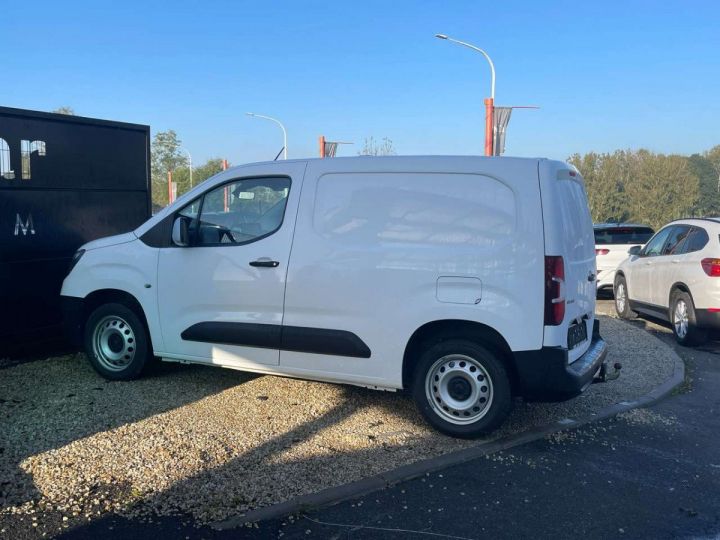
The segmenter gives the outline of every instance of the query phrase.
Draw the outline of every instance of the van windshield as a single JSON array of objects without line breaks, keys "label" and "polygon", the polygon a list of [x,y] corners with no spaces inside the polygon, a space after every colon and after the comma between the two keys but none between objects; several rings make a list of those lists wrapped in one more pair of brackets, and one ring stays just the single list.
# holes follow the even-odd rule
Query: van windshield
[{"label": "van windshield", "polygon": [[637,244],[644,244],[651,238],[654,233],[653,229],[649,227],[611,227],[595,228],[594,231],[596,245],[620,244],[624,245]]}]

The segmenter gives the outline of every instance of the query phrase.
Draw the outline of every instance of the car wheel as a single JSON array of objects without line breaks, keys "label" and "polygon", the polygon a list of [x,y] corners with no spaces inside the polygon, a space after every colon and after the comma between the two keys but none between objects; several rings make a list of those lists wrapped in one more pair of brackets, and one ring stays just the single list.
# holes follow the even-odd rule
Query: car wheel
[{"label": "car wheel", "polygon": [[624,319],[629,319],[635,317],[637,314],[630,309],[630,304],[626,280],[624,276],[621,275],[616,277],[613,290],[615,307],[618,316]]},{"label": "car wheel", "polygon": [[474,342],[460,339],[452,339],[429,346],[421,356],[416,367],[412,392],[416,404],[423,417],[436,429],[451,436],[463,438],[473,438],[490,433],[501,425],[508,415],[512,404],[510,382],[503,364],[496,355],[484,347]]},{"label": "car wheel", "polygon": [[85,327],[85,347],[88,358],[92,366],[101,376],[111,380],[130,380],[139,376],[148,362],[152,355],[147,332],[144,324],[133,310],[123,304],[114,303],[99,306],[90,316]]},{"label": "car wheel", "polygon": [[688,293],[680,291],[676,291],[672,296],[670,312],[670,318],[672,325],[672,329],[678,343],[685,346],[695,345],[704,342],[707,338],[707,332],[703,329],[697,327],[697,322],[695,314],[694,304],[691,297]]}]

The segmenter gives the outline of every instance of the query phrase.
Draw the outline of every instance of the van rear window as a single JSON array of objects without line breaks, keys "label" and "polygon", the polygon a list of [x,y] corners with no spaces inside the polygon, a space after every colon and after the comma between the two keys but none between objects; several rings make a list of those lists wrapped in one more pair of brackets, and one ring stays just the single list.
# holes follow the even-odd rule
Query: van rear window
[{"label": "van rear window", "polygon": [[652,228],[646,227],[609,227],[605,228],[594,228],[595,245],[622,244],[628,245],[633,244],[644,244],[653,236],[654,232]]}]

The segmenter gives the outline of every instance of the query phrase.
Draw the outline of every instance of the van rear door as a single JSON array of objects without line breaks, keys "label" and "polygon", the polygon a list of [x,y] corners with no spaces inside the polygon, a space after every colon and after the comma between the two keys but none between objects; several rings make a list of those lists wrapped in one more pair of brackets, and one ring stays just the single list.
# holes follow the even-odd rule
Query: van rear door
[{"label": "van rear door", "polygon": [[[546,307],[550,307],[550,319],[546,316],[544,335],[544,346],[568,347],[570,363],[580,357],[589,347],[593,329],[596,295],[596,268],[595,245],[592,220],[589,211],[584,181],[578,172],[562,162],[540,161],[539,168],[545,238],[546,272]],[[555,305],[564,303],[564,309],[552,309]],[[561,264],[556,258],[562,257]]]}]

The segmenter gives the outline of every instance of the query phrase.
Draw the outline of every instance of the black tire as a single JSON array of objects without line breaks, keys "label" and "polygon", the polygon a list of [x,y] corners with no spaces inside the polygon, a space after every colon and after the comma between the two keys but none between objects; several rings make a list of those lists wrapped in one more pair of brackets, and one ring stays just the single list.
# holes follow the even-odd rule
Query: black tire
[{"label": "black tire", "polygon": [[620,275],[615,278],[613,290],[614,302],[616,311],[619,317],[625,319],[630,319],[636,317],[638,314],[631,310],[626,279],[623,275]]},{"label": "black tire", "polygon": [[109,303],[101,306],[94,310],[85,324],[84,341],[87,356],[94,370],[105,378],[111,380],[129,380],[139,377],[152,357],[152,352],[147,331],[143,322],[133,310],[125,305],[118,303]]},{"label": "black tire", "polygon": [[[449,339],[429,345],[421,355],[414,370],[412,392],[415,403],[423,417],[437,430],[451,436],[461,438],[474,438],[491,433],[502,424],[510,412],[512,406],[511,387],[505,367],[497,355],[482,345],[463,339]],[[442,390],[433,384],[438,380]],[[439,371],[441,367],[446,367],[442,375]],[[432,373],[436,373],[441,379],[436,378]],[[441,396],[446,396],[447,402],[443,400]],[[451,407],[454,402],[458,407]]]},{"label": "black tire", "polygon": [[[678,343],[684,346],[690,346],[704,343],[707,339],[707,330],[697,327],[697,321],[692,297],[687,293],[676,289],[671,296],[669,316],[673,332]],[[682,312],[686,313],[684,324],[681,316]]]}]

